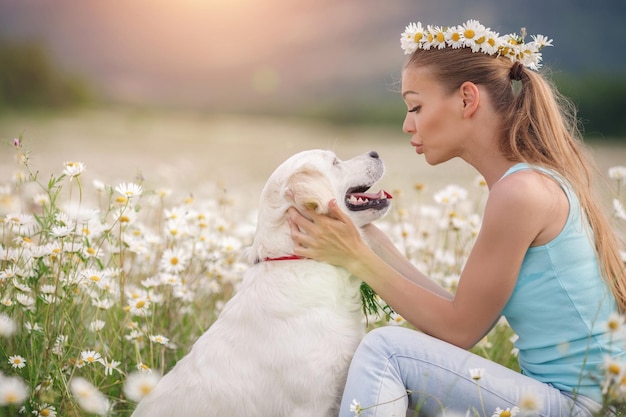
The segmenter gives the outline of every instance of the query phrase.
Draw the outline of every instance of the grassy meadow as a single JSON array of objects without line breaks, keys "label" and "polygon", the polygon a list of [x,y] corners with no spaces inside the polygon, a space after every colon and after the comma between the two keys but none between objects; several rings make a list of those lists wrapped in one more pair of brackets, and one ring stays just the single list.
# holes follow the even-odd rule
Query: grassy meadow
[{"label": "grassy meadow", "polygon": [[[400,128],[340,127],[298,120],[124,109],[32,115],[5,115],[0,117],[0,416],[129,416],[135,405],[173,365],[214,320],[236,289],[247,266],[240,255],[253,238],[259,194],[266,179],[281,162],[301,149],[332,148],[342,160],[375,149],[386,163],[387,173],[379,185],[394,195],[392,211],[379,223],[411,261],[438,282],[454,291],[462,267],[478,230],[487,191],[476,172],[458,160],[432,168],[413,152]],[[624,202],[622,186],[626,163],[626,146],[596,144],[592,148],[602,173],[613,178],[598,185],[609,209],[615,215],[620,234],[626,232],[626,216],[613,201]],[[480,354],[516,369],[513,331],[502,321],[474,350]],[[606,383],[606,401],[624,402],[626,365],[616,362],[598,373]],[[367,316],[367,326],[407,325],[401,317]],[[500,416],[512,415],[513,410],[500,410]]]}]

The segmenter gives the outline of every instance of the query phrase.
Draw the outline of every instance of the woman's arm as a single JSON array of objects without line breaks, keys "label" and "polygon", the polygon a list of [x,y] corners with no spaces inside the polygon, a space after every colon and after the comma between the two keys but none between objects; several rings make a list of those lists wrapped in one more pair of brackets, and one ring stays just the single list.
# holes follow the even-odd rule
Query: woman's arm
[{"label": "woman's arm", "polygon": [[482,227],[461,275],[454,298],[422,274],[398,259],[399,254],[392,250],[387,238],[375,251],[369,247],[346,213],[342,212],[335,203],[330,205],[329,216],[310,213],[312,222],[291,211],[292,236],[296,245],[296,254],[341,266],[368,283],[396,311],[417,328],[429,334],[467,349],[483,337],[500,315],[514,288],[524,255],[535,239],[547,226],[554,223],[554,199],[566,199],[562,193],[555,193],[555,188],[546,186],[537,173],[520,173],[508,177],[492,188],[486,207]]}]

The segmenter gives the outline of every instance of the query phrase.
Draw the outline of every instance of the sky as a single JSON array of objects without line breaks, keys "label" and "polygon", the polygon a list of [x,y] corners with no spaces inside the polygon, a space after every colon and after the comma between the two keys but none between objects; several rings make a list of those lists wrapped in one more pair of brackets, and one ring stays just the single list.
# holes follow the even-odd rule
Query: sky
[{"label": "sky", "polygon": [[[615,54],[626,36],[624,25],[626,3],[622,0],[599,0],[595,3],[581,0],[528,0],[524,3],[510,0],[484,0],[477,2],[462,0],[425,1],[421,0],[29,0],[1,0],[0,5],[0,37],[15,42],[34,40],[45,45],[54,61],[65,70],[90,80],[101,95],[117,100],[133,102],[150,101],[197,105],[257,106],[287,101],[295,105],[322,97],[352,96],[364,98],[389,94],[398,78],[404,58],[399,47],[399,37],[406,24],[416,20],[436,24],[459,24],[471,17],[502,33],[516,32],[524,25],[531,34],[541,33],[555,38],[555,53],[546,50],[545,59],[558,69],[604,69],[626,64],[622,54]],[[586,50],[580,47],[586,42],[595,42]]]}]

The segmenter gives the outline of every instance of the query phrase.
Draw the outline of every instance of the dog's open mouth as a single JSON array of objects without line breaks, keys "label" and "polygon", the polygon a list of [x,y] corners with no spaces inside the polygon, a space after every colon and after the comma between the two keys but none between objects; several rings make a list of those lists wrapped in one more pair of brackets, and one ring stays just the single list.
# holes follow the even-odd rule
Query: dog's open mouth
[{"label": "dog's open mouth", "polygon": [[386,208],[389,204],[388,200],[394,197],[386,191],[382,190],[377,193],[367,193],[369,186],[359,186],[350,188],[346,193],[345,199],[345,203],[348,209],[352,211],[358,211],[370,209],[375,209],[380,210]]}]

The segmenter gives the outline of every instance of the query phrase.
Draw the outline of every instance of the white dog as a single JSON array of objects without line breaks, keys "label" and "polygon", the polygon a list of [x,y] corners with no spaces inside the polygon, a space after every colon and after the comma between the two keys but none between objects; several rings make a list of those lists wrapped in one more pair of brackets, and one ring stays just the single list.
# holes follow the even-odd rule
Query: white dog
[{"label": "white dog", "polygon": [[336,416],[350,360],[364,333],[360,296],[360,282],[343,269],[312,260],[295,258],[286,212],[290,206],[315,208],[318,213],[327,212],[329,201],[335,197],[359,227],[379,218],[387,211],[389,194],[383,191],[373,194],[365,193],[384,174],[383,162],[374,151],[346,161],[338,160],[332,151],[312,150],[298,153],[279,166],[269,179],[261,195],[257,230],[248,257],[255,264],[246,272],[239,290],[226,305],[217,320],[196,342],[192,348],[138,405],[132,417],[324,417]]}]

